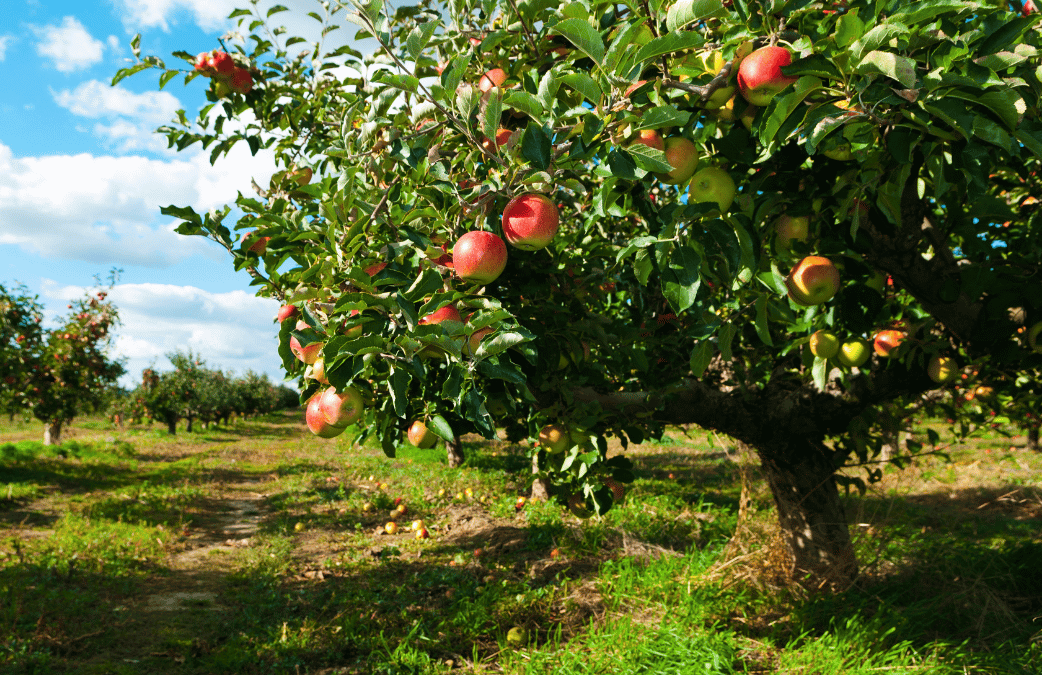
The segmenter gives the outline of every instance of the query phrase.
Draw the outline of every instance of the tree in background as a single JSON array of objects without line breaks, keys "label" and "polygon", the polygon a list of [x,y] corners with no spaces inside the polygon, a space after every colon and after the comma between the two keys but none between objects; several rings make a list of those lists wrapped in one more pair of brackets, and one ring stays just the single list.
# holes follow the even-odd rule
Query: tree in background
[{"label": "tree in background", "polygon": [[[639,443],[671,424],[694,424],[731,436],[755,451],[770,485],[797,576],[815,583],[850,582],[858,568],[839,488],[864,480],[836,472],[846,464],[872,465],[893,433],[895,414],[972,368],[975,387],[970,403],[946,390],[927,396],[926,412],[940,413],[960,429],[989,423],[1017,392],[1002,385],[1039,368],[1042,358],[1018,329],[1042,320],[1042,249],[1037,202],[1042,136],[1038,17],[1017,3],[876,1],[790,2],[562,3],[460,0],[393,5],[316,3],[310,15],[325,27],[350,24],[379,45],[375,54],[289,35],[274,23],[284,6],[235,10],[244,41],[232,53],[242,87],[215,78],[197,121],[180,120],[160,130],[178,150],[200,143],[215,159],[240,141],[272,151],[282,167],[255,196],[240,195],[234,234],[224,222],[231,208],[198,214],[190,207],[167,206],[182,234],[206,236],[225,247],[262,294],[286,302],[279,347],[287,373],[300,376],[316,432],[335,435],[342,396],[365,403],[357,440],[375,435],[390,457],[402,442],[456,441],[464,432],[531,440],[538,471],[577,514],[606,512],[632,475],[626,458],[608,455],[608,438]],[[158,67],[161,87],[175,77],[213,77],[204,60],[179,51],[180,69],[149,55],[114,78]]]},{"label": "tree in background", "polygon": [[[28,304],[15,302],[17,309],[4,312],[9,318],[13,310],[19,317],[30,304],[36,314],[29,322],[23,321],[11,329],[16,347],[5,362],[6,373],[2,384],[9,414],[19,410],[29,412],[45,424],[44,444],[60,444],[62,428],[78,416],[103,409],[108,406],[118,379],[125,371],[122,361],[112,358],[111,347],[114,327],[119,323],[118,311],[114,304],[107,300],[107,290],[96,288],[68,305],[69,314],[59,320],[56,329],[40,329],[39,310],[33,298]],[[109,287],[115,283],[115,272]]]},{"label": "tree in background", "polygon": [[0,284],[0,413],[6,414],[11,418],[28,408],[28,402],[33,392],[20,386],[28,380],[28,374],[35,364],[30,355],[37,353],[46,336],[41,325],[43,308],[38,301],[38,296],[31,295],[22,284],[9,289]]}]

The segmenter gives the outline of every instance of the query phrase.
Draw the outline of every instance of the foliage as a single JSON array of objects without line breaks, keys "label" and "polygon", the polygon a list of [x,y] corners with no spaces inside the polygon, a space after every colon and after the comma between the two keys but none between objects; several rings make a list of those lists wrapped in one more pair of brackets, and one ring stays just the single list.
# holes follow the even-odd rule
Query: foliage
[{"label": "foliage", "polygon": [[[975,422],[988,411],[959,405],[925,375],[930,358],[948,354],[996,383],[1010,381],[1042,364],[1018,328],[1041,319],[1037,195],[1041,143],[1038,15],[1015,16],[1003,2],[849,1],[827,10],[810,2],[551,3],[459,0],[394,7],[377,2],[323,5],[311,15],[326,32],[348,21],[380,46],[374,54],[285,34],[256,4],[233,13],[245,37],[236,58],[251,64],[255,87],[246,95],[211,90],[199,117],[159,129],[178,150],[200,143],[216,159],[240,141],[273,151],[282,168],[256,196],[239,196],[241,243],[224,222],[230,208],[201,215],[188,206],[167,206],[182,234],[206,236],[224,246],[264,294],[302,306],[304,324],[282,323],[280,352],[287,373],[305,373],[288,344],[321,342],[329,382],[364,389],[368,404],[359,436],[376,435],[387,455],[395,455],[413,418],[423,418],[446,441],[466,432],[535,439],[541,426],[554,421],[571,428],[570,447],[560,454],[538,453],[539,468],[576,507],[604,513],[614,500],[604,479],[630,480],[628,461],[606,454],[609,436],[626,444],[660,436],[666,423],[692,423],[730,435],[755,448],[769,471],[791,535],[808,530],[837,544],[822,559],[850,558],[849,536],[829,526],[843,519],[835,489],[835,467],[877,458],[898,410],[913,402],[949,411],[951,419]],[[459,236],[474,229],[501,232],[500,214],[510,198],[525,192],[546,193],[560,209],[561,228],[546,250],[511,249],[504,274],[484,286],[459,280],[446,253]],[[692,140],[704,166],[721,168],[738,189],[730,209],[661,179],[671,166],[662,150],[631,142],[639,131]],[[715,109],[748,53],[766,45],[784,45],[794,58],[783,71],[793,84],[757,109],[737,94]],[[899,329],[906,338],[893,354],[853,368],[809,352],[808,338],[825,327],[845,338],[873,338],[881,329]],[[790,271],[807,254],[826,257],[840,269],[840,288],[833,299],[810,307],[791,291]],[[809,239],[780,242],[776,228],[781,217],[809,217]],[[156,66],[162,85],[184,70],[149,56],[114,79]],[[451,304],[464,320],[425,325],[420,319]],[[505,70],[503,87],[479,88],[483,72]],[[471,350],[470,337],[485,327],[493,329]],[[302,168],[314,169],[315,183],[302,179]],[[319,386],[303,379],[305,399]],[[991,400],[1008,405],[1012,390]]]}]

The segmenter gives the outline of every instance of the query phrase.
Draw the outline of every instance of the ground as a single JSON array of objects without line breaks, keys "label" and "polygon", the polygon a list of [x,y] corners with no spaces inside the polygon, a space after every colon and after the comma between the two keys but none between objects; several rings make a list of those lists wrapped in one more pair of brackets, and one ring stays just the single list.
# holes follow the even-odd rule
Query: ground
[{"label": "ground", "polygon": [[[353,448],[343,439],[322,440],[309,435],[298,411],[170,437],[159,427],[114,428],[106,419],[85,419],[71,426],[60,449],[43,448],[39,424],[14,422],[0,427],[0,634],[0,671],[16,673],[390,673],[485,672],[1012,673],[1042,673],[1042,490],[1039,485],[1042,456],[1025,450],[1016,430],[990,429],[977,440],[938,448],[951,456],[924,455],[903,471],[891,469],[864,494],[844,497],[863,572],[856,585],[844,592],[815,594],[787,583],[770,497],[755,466],[726,440],[695,430],[674,429],[660,441],[630,449],[639,475],[624,504],[603,518],[580,520],[552,503],[515,504],[528,489],[524,448],[474,439],[467,443],[468,465],[448,470],[442,451],[415,451],[388,461],[377,448]],[[406,506],[397,535],[383,531],[398,500]],[[422,518],[432,536],[418,541],[409,527]],[[527,644],[507,643],[512,627],[526,629]]]}]

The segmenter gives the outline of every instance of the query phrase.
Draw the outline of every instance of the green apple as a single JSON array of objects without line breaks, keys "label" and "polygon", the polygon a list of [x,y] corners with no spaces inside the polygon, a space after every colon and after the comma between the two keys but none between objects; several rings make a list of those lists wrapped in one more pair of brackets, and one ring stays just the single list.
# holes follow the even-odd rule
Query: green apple
[{"label": "green apple", "polygon": [[544,448],[550,453],[557,453],[565,451],[571,444],[571,440],[568,431],[564,426],[557,424],[550,424],[545,426],[540,430],[539,437],[540,446]]},{"label": "green apple", "polygon": [[838,269],[829,259],[818,256],[809,256],[801,260],[785,280],[789,296],[795,303],[805,306],[818,305],[826,302],[833,298],[840,288],[840,279]]},{"label": "green apple", "polygon": [[721,212],[726,212],[733,202],[736,191],[735,183],[729,174],[724,170],[718,167],[705,167],[693,175],[689,189],[689,201],[697,203],[716,202]]},{"label": "green apple", "polygon": [[1038,336],[1042,333],[1042,321],[1036,323],[1029,329],[1028,336],[1028,343],[1031,350],[1035,352],[1042,353],[1042,344],[1039,344]]},{"label": "green apple", "polygon": [[828,359],[833,358],[840,352],[840,342],[838,337],[833,333],[827,330],[821,329],[812,334],[809,341],[810,351],[817,357]]},{"label": "green apple", "polygon": [[872,350],[866,340],[860,339],[853,339],[844,342],[840,345],[839,352],[837,355],[837,359],[841,365],[848,367],[859,367],[865,363],[869,358]]},{"label": "green apple", "polygon": [[514,648],[518,648],[524,645],[528,642],[528,633],[523,627],[513,627],[508,631],[506,639],[508,645]]},{"label": "green apple", "polygon": [[875,271],[866,283],[866,286],[880,293],[883,293],[886,281],[886,273],[879,271]]},{"label": "green apple", "polygon": [[807,241],[809,234],[809,218],[805,216],[792,217],[787,215],[782,215],[775,224],[776,238],[776,245],[779,251],[790,251],[792,241]]}]

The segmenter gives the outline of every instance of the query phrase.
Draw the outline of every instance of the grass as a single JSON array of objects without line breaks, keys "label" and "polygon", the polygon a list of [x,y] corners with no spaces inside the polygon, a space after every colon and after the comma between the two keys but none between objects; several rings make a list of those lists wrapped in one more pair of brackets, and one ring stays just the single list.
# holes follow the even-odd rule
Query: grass
[{"label": "grass", "polygon": [[[96,418],[72,425],[61,448],[42,447],[38,425],[0,424],[0,671],[7,673],[200,673],[565,673],[1004,674],[1042,672],[1042,492],[1038,484],[1042,456],[1015,449],[999,434],[948,448],[950,459],[924,456],[903,472],[888,468],[883,481],[845,499],[863,571],[855,586],[841,593],[817,594],[780,582],[772,498],[748,461],[700,430],[676,431],[633,452],[638,478],[625,505],[602,518],[580,521],[552,504],[530,502],[516,511],[515,498],[527,490],[524,449],[502,443],[467,442],[467,465],[451,470],[437,451],[406,450],[390,461],[376,448],[356,448],[310,436],[296,413],[170,436],[158,428],[115,429]],[[397,500],[408,507],[397,536],[381,533]],[[423,519],[433,536],[419,541],[407,530],[412,519]],[[525,630],[520,644],[506,640],[513,627]]]}]

